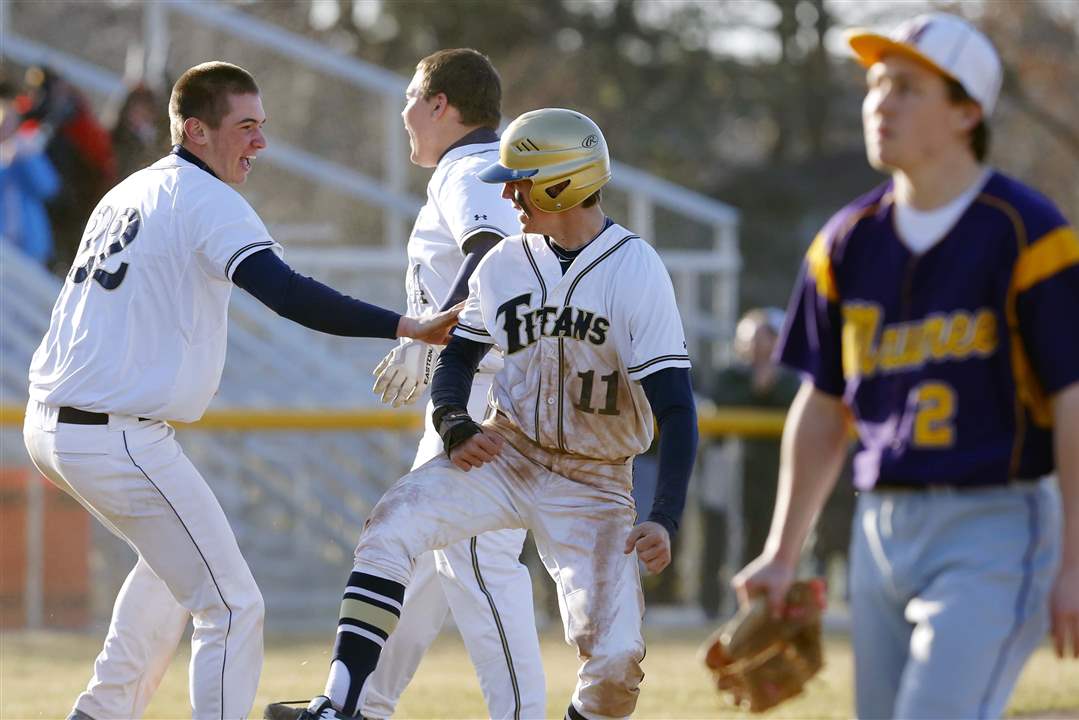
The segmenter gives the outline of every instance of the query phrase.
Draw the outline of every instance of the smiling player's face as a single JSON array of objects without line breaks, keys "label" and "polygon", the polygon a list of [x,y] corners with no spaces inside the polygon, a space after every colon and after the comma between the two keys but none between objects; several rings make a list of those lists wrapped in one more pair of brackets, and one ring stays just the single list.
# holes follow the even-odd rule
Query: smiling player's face
[{"label": "smiling player's face", "polygon": [[266,147],[266,139],[262,131],[266,118],[260,96],[256,94],[229,95],[229,112],[224,116],[216,129],[205,127],[206,142],[204,159],[222,181],[235,186],[245,183],[257,153]]}]

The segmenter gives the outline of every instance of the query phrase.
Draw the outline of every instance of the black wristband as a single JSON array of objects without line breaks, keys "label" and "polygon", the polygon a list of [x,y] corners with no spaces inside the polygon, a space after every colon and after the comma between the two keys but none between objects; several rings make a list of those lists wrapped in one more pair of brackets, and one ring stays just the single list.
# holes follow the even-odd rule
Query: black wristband
[{"label": "black wristband", "polygon": [[437,430],[443,441],[444,449],[448,457],[452,450],[464,442],[469,438],[481,432],[480,426],[471,418],[466,410],[458,408],[439,408],[432,418],[436,425]]}]

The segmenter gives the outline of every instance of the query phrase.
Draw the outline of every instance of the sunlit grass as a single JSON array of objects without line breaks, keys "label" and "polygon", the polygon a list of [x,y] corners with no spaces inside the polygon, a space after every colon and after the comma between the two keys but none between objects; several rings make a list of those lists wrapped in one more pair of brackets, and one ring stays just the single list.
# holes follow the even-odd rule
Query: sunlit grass
[{"label": "sunlit grass", "polygon": [[[73,701],[87,681],[101,638],[80,634],[56,633],[4,633],[0,645],[0,720],[65,717]],[[702,718],[745,716],[721,704],[710,686],[710,678],[695,660],[696,646],[707,630],[648,631],[648,654],[643,667],[646,673],[635,718]],[[475,676],[458,635],[448,630],[432,648],[401,701],[397,718],[472,718],[485,716],[485,709]],[[270,640],[253,716],[259,718],[263,705],[270,701],[308,697],[321,691],[329,656],[331,637]],[[1048,717],[1079,716],[1079,660],[1060,662],[1043,646],[1028,665],[1012,701],[1009,714],[1036,714]],[[768,714],[777,718],[848,718],[852,716],[851,655],[846,638],[834,635],[827,640],[827,666],[804,695]],[[574,685],[577,659],[558,633],[546,633],[542,639],[548,689],[548,716],[560,718]],[[190,718],[187,690],[188,649],[184,643],[147,713],[147,718]]]}]

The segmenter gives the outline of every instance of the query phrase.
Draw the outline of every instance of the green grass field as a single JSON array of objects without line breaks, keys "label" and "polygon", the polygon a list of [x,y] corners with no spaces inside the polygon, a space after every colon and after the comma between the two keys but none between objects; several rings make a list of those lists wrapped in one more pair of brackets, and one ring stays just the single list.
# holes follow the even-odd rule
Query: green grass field
[{"label": "green grass field", "polygon": [[[87,635],[56,633],[4,633],[0,642],[0,720],[65,717],[73,700],[86,682],[101,639]],[[705,631],[661,630],[648,632],[648,655],[644,664],[645,673],[636,718],[699,718],[736,717],[745,715],[722,704],[711,689],[709,676],[695,659],[696,646]],[[485,710],[471,665],[456,633],[448,630],[432,648],[400,703],[398,718],[482,718]],[[253,717],[260,717],[263,705],[269,701],[308,697],[321,691],[329,652],[329,638],[270,640]],[[1042,717],[1079,717],[1079,660],[1059,661],[1044,646],[1028,665],[1012,701],[1009,714]],[[775,710],[767,717],[784,718],[848,718],[852,716],[851,654],[845,637],[835,636],[828,639],[827,666],[802,697]],[[547,675],[549,716],[560,717],[573,687],[577,663],[574,653],[557,634],[546,633],[542,641]],[[187,646],[183,646],[147,713],[146,718],[188,718],[187,675]]]}]

